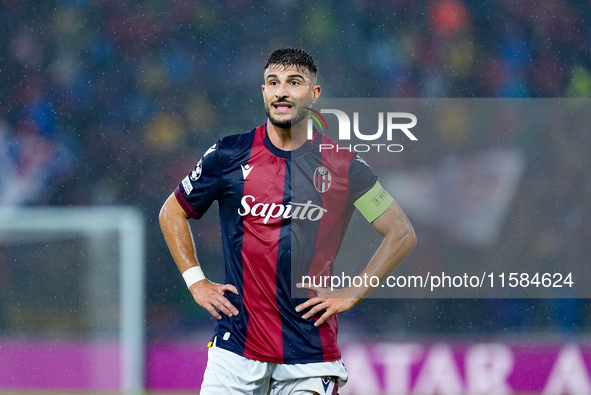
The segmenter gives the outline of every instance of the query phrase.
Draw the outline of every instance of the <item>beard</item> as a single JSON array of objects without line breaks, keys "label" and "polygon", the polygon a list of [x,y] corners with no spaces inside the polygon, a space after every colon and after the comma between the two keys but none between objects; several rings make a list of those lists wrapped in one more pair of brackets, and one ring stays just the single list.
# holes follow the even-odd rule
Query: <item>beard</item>
[{"label": "beard", "polygon": [[284,129],[288,129],[297,124],[306,118],[308,114],[301,107],[297,108],[292,102],[292,109],[297,109],[296,115],[284,119],[280,119],[276,117],[271,114],[271,104],[265,104],[265,111],[268,118],[273,125],[280,128]]}]

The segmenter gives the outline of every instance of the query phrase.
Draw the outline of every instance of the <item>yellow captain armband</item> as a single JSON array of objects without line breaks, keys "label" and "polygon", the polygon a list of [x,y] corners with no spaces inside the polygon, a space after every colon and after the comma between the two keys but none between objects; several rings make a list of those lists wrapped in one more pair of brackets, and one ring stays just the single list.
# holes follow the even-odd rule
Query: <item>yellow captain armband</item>
[{"label": "yellow captain armband", "polygon": [[369,222],[373,222],[377,218],[386,211],[387,208],[391,205],[394,200],[390,194],[381,186],[379,182],[376,182],[373,187],[353,203],[355,206]]}]

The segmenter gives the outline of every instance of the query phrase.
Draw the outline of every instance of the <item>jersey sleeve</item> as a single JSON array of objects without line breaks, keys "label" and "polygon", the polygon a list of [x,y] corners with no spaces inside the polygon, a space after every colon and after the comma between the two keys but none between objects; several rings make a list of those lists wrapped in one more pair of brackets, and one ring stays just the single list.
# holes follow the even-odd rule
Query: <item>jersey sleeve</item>
[{"label": "jersey sleeve", "polygon": [[181,182],[175,191],[175,195],[179,203],[189,217],[196,219],[201,218],[209,208],[214,201],[218,198],[222,180],[222,167],[221,154],[218,142],[208,149],[196,166]]},{"label": "jersey sleeve", "polygon": [[373,187],[377,180],[377,176],[373,172],[367,163],[356,153],[349,165],[349,201],[353,203]]},{"label": "jersey sleeve", "polygon": [[349,172],[350,186],[350,198],[353,202],[355,206],[368,221],[372,222],[383,213],[392,204],[393,200],[391,196],[380,184],[377,180],[377,176],[373,172],[367,163],[356,154],[351,162]]}]

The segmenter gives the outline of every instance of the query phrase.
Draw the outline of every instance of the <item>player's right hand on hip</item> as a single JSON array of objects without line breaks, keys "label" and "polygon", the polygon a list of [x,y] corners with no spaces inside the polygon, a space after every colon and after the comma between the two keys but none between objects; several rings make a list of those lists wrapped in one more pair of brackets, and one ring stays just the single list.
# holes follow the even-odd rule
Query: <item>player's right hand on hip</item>
[{"label": "player's right hand on hip", "polygon": [[213,283],[206,279],[204,279],[193,284],[189,289],[195,300],[198,304],[204,308],[214,317],[219,320],[222,319],[221,313],[229,317],[232,317],[239,314],[237,308],[224,296],[225,292],[231,292],[238,295],[238,292],[235,286],[231,284],[221,284]]}]

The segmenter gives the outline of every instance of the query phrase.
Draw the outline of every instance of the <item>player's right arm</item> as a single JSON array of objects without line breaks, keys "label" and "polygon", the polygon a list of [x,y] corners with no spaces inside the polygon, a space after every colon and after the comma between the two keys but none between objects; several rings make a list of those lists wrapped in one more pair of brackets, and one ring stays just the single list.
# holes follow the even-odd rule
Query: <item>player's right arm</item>
[{"label": "player's right arm", "polygon": [[[192,236],[188,221],[189,217],[185,211],[180,205],[174,193],[172,193],[163,205],[159,215],[160,226],[169,249],[177,266],[181,273],[191,268],[199,265],[196,255]],[[192,284],[189,289],[195,301],[209,312],[213,316],[218,319],[222,318],[219,312],[231,317],[238,314],[238,310],[229,301],[224,295],[225,292],[239,293],[233,284],[219,284],[213,283],[206,279],[203,279]]]}]

